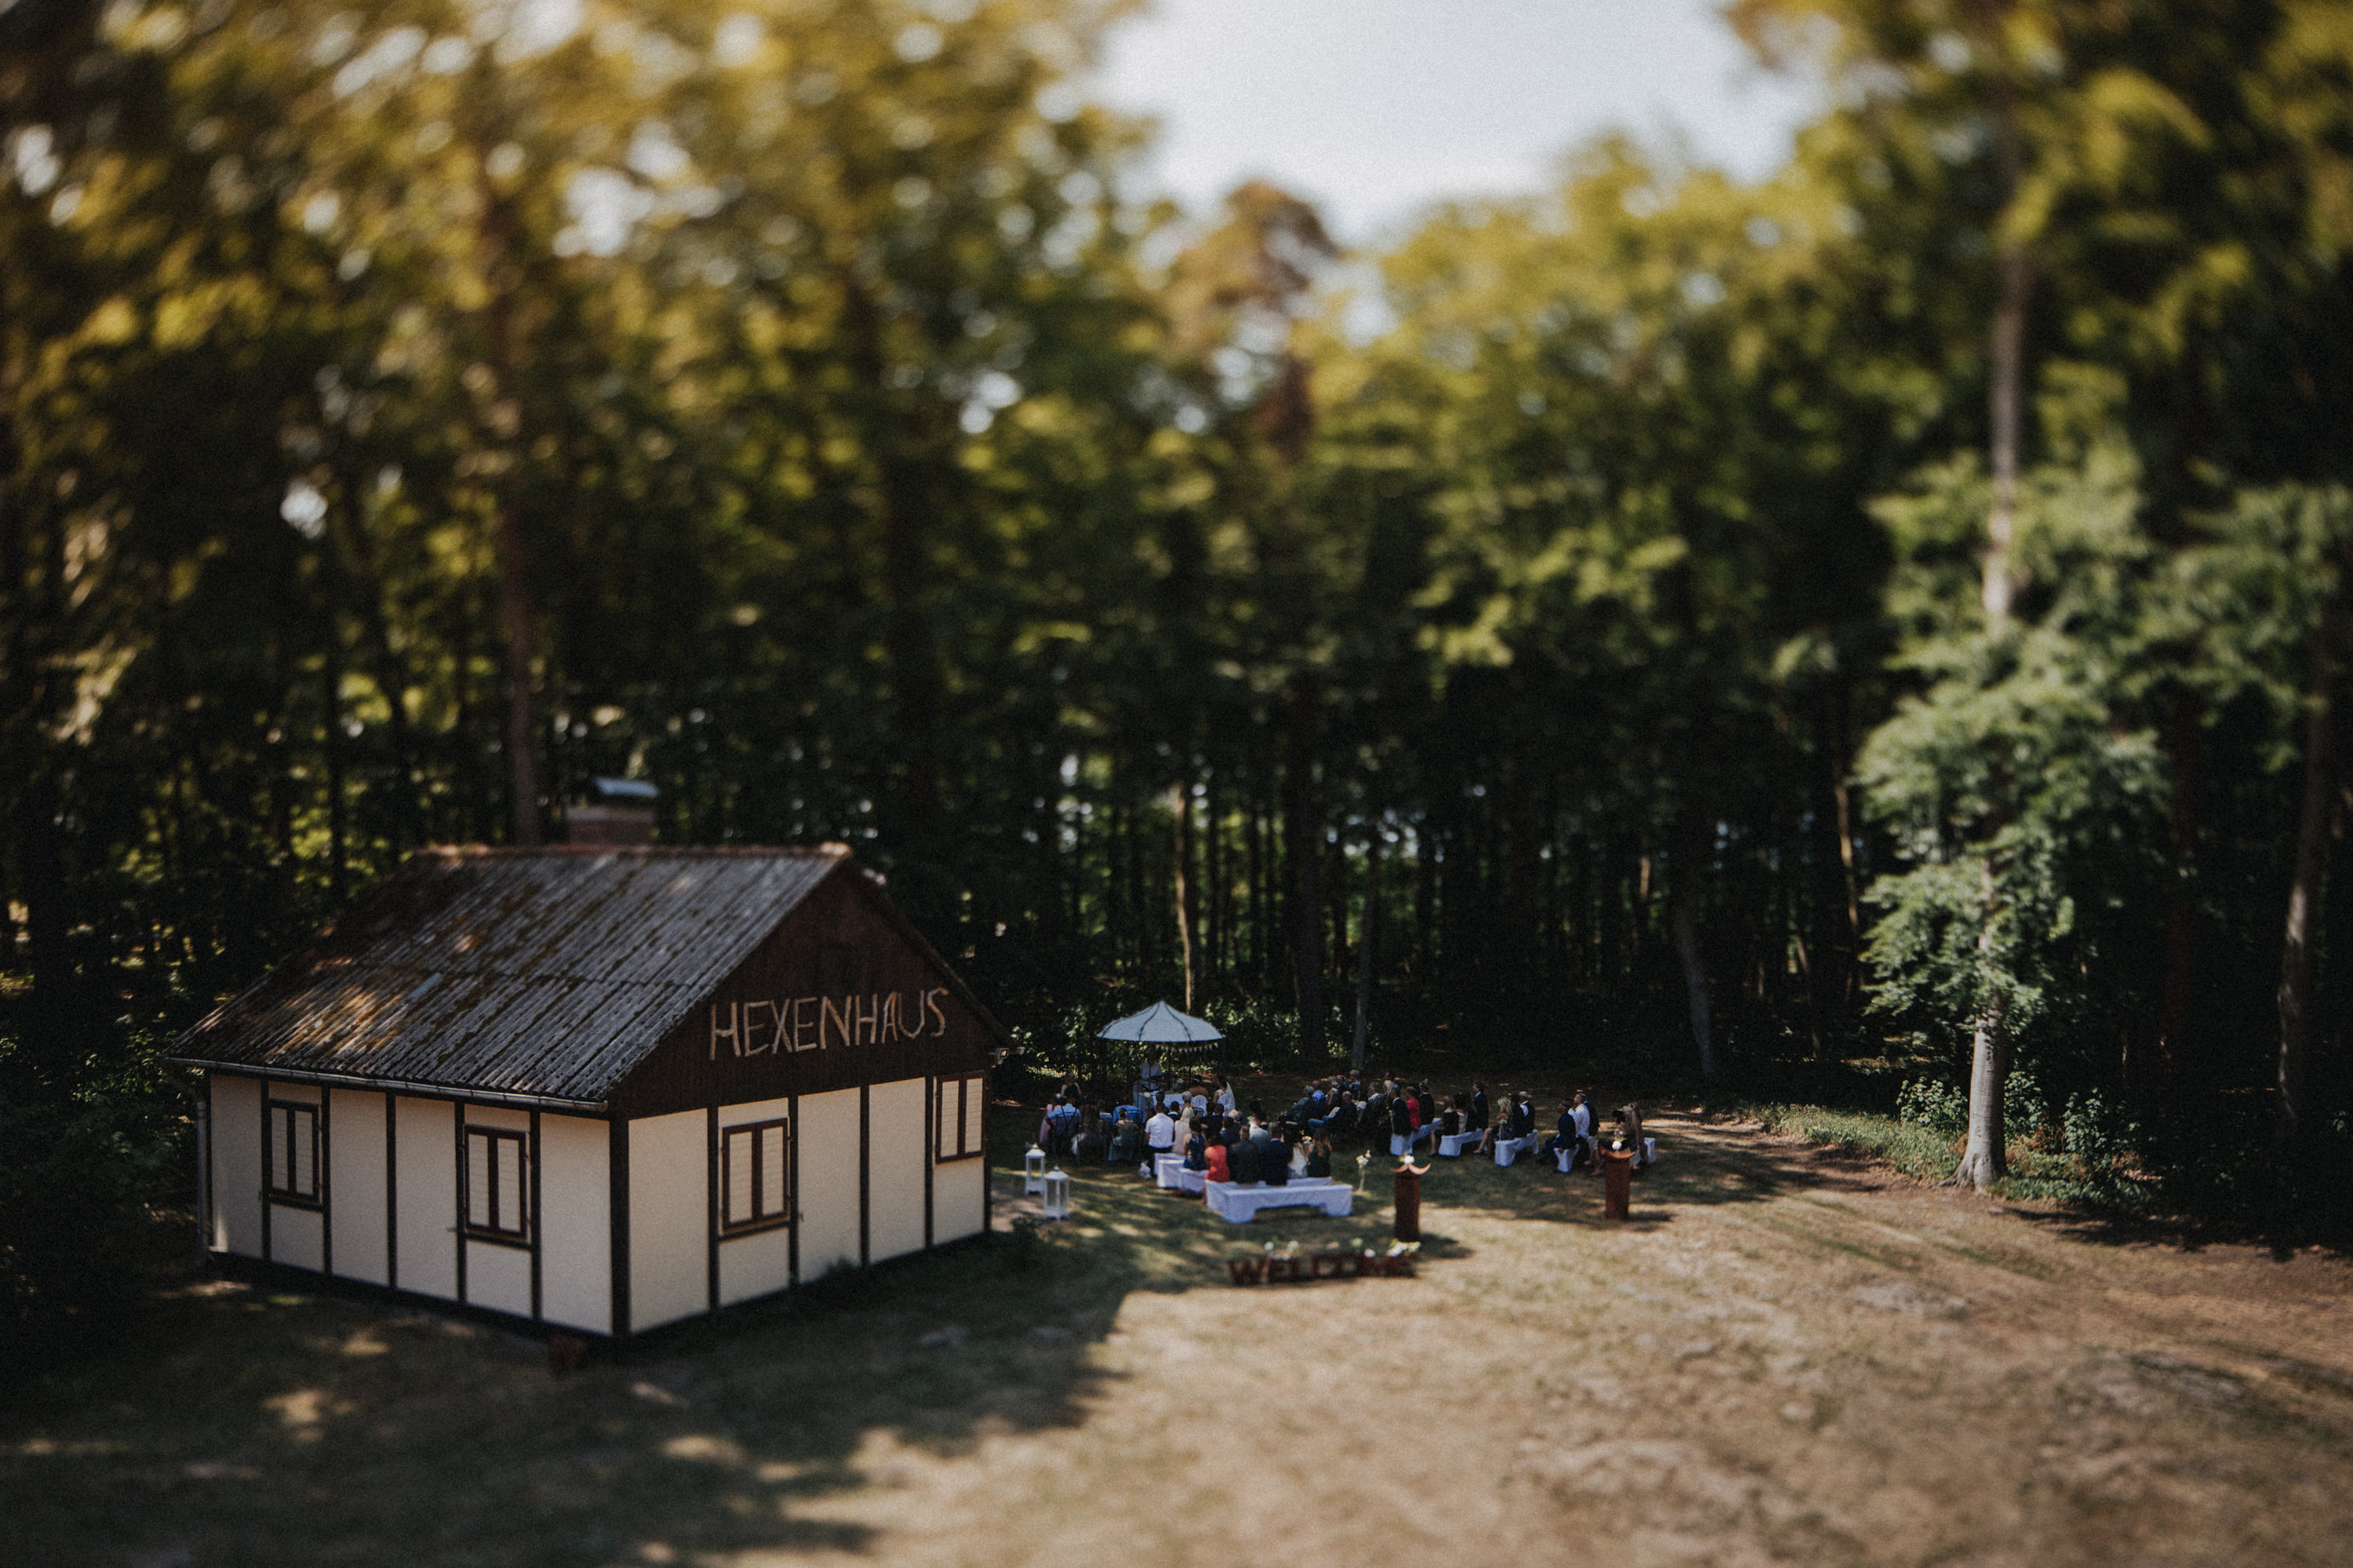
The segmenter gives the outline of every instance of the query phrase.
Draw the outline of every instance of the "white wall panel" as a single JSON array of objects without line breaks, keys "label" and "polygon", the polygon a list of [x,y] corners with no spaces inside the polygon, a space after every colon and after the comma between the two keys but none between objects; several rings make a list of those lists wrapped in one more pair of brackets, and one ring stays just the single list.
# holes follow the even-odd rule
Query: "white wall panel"
[{"label": "white wall panel", "polygon": [[801,1225],[799,1265],[802,1282],[815,1281],[838,1261],[859,1262],[860,1245],[860,1091],[854,1089],[800,1098],[798,1171]]},{"label": "white wall panel", "polygon": [[379,1284],[386,1283],[387,1196],[385,1189],[385,1096],[380,1092],[338,1089],[332,1090],[327,1110],[330,1148],[327,1194],[332,1218],[332,1271],[338,1276]]},{"label": "white wall panel", "polygon": [[529,1317],[531,1310],[530,1254],[526,1248],[469,1240],[467,1245],[465,1304]]},{"label": "white wall panel", "polygon": [[324,1215],[318,1209],[279,1203],[271,1205],[269,1258],[275,1263],[312,1270],[322,1270],[324,1262]]},{"label": "white wall panel", "polygon": [[732,1304],[786,1289],[790,1284],[790,1231],[783,1227],[722,1239],[719,1254],[722,1303]]},{"label": "white wall panel", "polygon": [[542,1314],[544,1321],[599,1332],[611,1331],[610,1129],[606,1121],[543,1113],[541,1119],[541,1188]]},{"label": "white wall panel", "polygon": [[396,1196],[394,1223],[397,1244],[396,1285],[401,1289],[448,1299],[456,1296],[457,1198],[456,1184],[457,1138],[455,1108],[448,1101],[402,1097],[396,1100]]},{"label": "white wall panel", "polygon": [[262,1113],[260,1086],[255,1079],[214,1072],[207,1075],[210,1091],[209,1137],[213,1211],[207,1245],[214,1250],[257,1258],[260,1256],[260,1215]]},{"label": "white wall panel", "polygon": [[979,1157],[939,1164],[934,1172],[934,1240],[935,1245],[982,1232],[986,1222],[985,1161]]},{"label": "white wall panel", "polygon": [[644,1330],[708,1310],[708,1114],[701,1110],[632,1121],[629,1126],[629,1231],[632,1331]]},{"label": "white wall panel", "polygon": [[923,1245],[923,1168],[927,1142],[927,1081],[917,1079],[872,1086],[869,1106],[870,1258],[876,1262],[920,1250]]}]

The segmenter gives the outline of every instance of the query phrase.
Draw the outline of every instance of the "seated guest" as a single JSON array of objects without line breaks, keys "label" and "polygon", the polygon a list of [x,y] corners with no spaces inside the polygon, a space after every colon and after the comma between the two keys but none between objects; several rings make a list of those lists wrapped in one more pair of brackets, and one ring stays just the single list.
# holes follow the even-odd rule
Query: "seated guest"
[{"label": "seated guest", "polygon": [[1332,1173],[1332,1144],[1328,1136],[1317,1135],[1309,1145],[1303,1174],[1310,1179],[1328,1179]]},{"label": "seated guest", "polygon": [[1510,1135],[1508,1125],[1511,1114],[1510,1091],[1506,1089],[1502,1092],[1499,1111],[1492,1120],[1483,1121],[1482,1135],[1477,1151],[1481,1155],[1491,1155],[1498,1141]]},{"label": "seated guest", "polygon": [[1193,1131],[1184,1148],[1184,1169],[1198,1172],[1207,1170],[1207,1152],[1209,1146],[1209,1141],[1205,1129],[1197,1127]]},{"label": "seated guest", "polygon": [[1101,1162],[1107,1152],[1109,1142],[1100,1110],[1091,1104],[1082,1110],[1079,1130],[1072,1142],[1073,1159],[1082,1163],[1091,1160]]},{"label": "seated guest", "polygon": [[1641,1173],[1651,1162],[1646,1156],[1643,1126],[1638,1106],[1630,1101],[1620,1110],[1620,1122],[1628,1150],[1633,1157],[1633,1173]]},{"label": "seated guest", "polygon": [[1238,1139],[1226,1152],[1227,1161],[1233,1182],[1244,1184],[1255,1184],[1262,1179],[1261,1160],[1263,1145],[1255,1139],[1245,1137]]},{"label": "seated guest", "polygon": [[1359,1121],[1360,1109],[1350,1094],[1344,1090],[1336,1095],[1334,1106],[1323,1123],[1321,1131],[1328,1140],[1342,1139],[1356,1130]]},{"label": "seated guest", "polygon": [[1114,1123],[1109,1147],[1108,1159],[1111,1163],[1122,1164],[1142,1161],[1145,1133],[1142,1124],[1135,1120],[1133,1107],[1123,1107],[1123,1113]]},{"label": "seated guest", "polygon": [[1145,1125],[1145,1141],[1154,1157],[1174,1152],[1176,1124],[1165,1109],[1157,1109]]},{"label": "seated guest", "polygon": [[1283,1129],[1279,1125],[1273,1128],[1261,1128],[1250,1142],[1260,1144],[1258,1160],[1260,1179],[1271,1187],[1287,1185],[1291,1175],[1292,1146],[1283,1134]]},{"label": "seated guest", "polygon": [[[1580,1146],[1580,1154],[1590,1169],[1598,1173],[1599,1168],[1596,1153],[1594,1112],[1588,1101],[1588,1092],[1582,1089],[1573,1092],[1570,1112]],[[1577,1160],[1573,1158],[1571,1163],[1573,1170]]]},{"label": "seated guest", "polygon": [[1229,1163],[1229,1150],[1224,1143],[1210,1142],[1206,1144],[1204,1159],[1207,1181],[1228,1182],[1235,1179]]},{"label": "seated guest", "polygon": [[1570,1101],[1564,1100],[1560,1103],[1556,1132],[1545,1144],[1541,1152],[1546,1160],[1556,1160],[1557,1153],[1564,1149],[1571,1152],[1570,1168],[1573,1168],[1575,1158],[1581,1146],[1577,1124]]},{"label": "seated guest", "polygon": [[[1390,1099],[1388,1113],[1388,1130],[1393,1140],[1407,1140],[1402,1146],[1410,1152],[1410,1141],[1415,1126],[1412,1102],[1407,1096],[1399,1095]],[[1392,1149],[1400,1146],[1393,1142]]]}]

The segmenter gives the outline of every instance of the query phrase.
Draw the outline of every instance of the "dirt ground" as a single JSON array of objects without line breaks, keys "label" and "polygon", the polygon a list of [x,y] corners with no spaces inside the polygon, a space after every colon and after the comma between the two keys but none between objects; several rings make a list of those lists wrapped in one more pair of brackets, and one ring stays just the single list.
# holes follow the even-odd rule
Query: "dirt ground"
[{"label": "dirt ground", "polygon": [[1607,1560],[1613,1563],[2353,1563],[2353,1264],[2339,1257],[2214,1244],[1931,1188],[1745,1126],[1659,1115],[1662,1165],[1636,1187],[1633,1224],[1604,1226],[1598,1183],[1519,1165],[1440,1161],[1427,1180],[1420,1278],[1233,1289],[1221,1263],[1271,1240],[1314,1248],[1387,1237],[1378,1191],[1347,1221],[1291,1215],[1233,1228],[1124,1173],[1082,1172],[1076,1219],[1038,1244],[973,1247],[650,1343],[559,1381],[534,1341],[409,1310],[248,1288],[192,1287],[161,1308],[148,1343],[37,1378],[0,1412],[0,1563],[31,1565],[603,1563],[1194,1564]]}]

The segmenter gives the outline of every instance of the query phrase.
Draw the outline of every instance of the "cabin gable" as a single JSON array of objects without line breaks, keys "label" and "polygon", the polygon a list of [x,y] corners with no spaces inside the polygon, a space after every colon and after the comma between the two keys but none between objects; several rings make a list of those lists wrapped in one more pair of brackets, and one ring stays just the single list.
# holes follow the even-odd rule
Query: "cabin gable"
[{"label": "cabin gable", "polygon": [[609,1094],[613,1115],[638,1118],[889,1082],[983,1071],[1006,1040],[1003,1030],[854,865],[843,864],[824,879],[714,990],[666,1033],[661,1041]]}]

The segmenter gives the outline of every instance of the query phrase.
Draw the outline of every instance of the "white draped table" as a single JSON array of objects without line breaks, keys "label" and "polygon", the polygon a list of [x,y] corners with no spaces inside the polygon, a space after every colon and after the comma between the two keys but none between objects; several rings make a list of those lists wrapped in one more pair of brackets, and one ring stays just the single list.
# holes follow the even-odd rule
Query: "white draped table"
[{"label": "white draped table", "polygon": [[1206,1172],[1186,1169],[1184,1156],[1180,1154],[1162,1154],[1155,1158],[1156,1185],[1161,1189],[1184,1191],[1198,1195],[1203,1192],[1206,1180]]},{"label": "white draped table", "polygon": [[1243,1184],[1229,1182],[1206,1182],[1203,1188],[1208,1206],[1222,1218],[1236,1224],[1250,1222],[1261,1210],[1276,1207],[1314,1205],[1331,1217],[1345,1217],[1352,1214],[1353,1190],[1346,1183],[1325,1180],[1294,1180],[1285,1185],[1270,1187],[1261,1184]]}]

